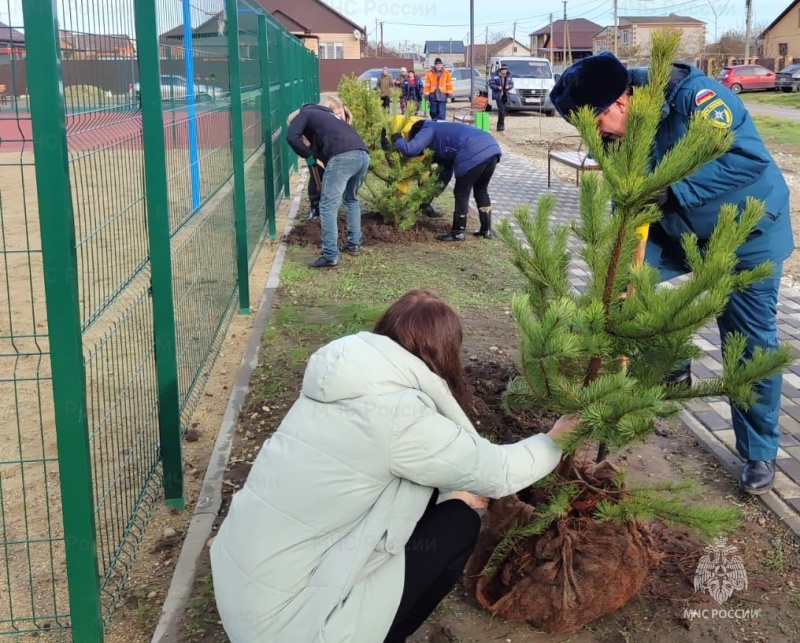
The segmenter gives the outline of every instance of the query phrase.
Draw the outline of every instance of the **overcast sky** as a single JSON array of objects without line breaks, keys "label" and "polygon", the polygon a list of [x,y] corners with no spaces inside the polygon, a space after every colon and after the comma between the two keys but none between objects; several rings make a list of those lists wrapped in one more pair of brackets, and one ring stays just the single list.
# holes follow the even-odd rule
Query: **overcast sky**
[{"label": "overcast sky", "polygon": [[[370,42],[375,41],[376,21],[383,22],[384,43],[396,46],[406,43],[422,46],[425,40],[446,39],[469,41],[469,0],[325,0],[333,7],[367,29]],[[487,27],[491,36],[512,36],[516,20],[516,37],[525,45],[528,41],[527,34],[549,24],[549,9],[553,10],[555,20],[563,17],[563,2],[556,0],[549,2],[532,2],[528,0],[474,0],[475,41],[483,43]],[[745,0],[622,0],[618,0],[620,16],[668,15],[674,13],[699,19],[707,23],[709,38],[713,40],[715,16],[718,35],[729,29],[745,29]],[[613,24],[613,0],[567,0],[568,18],[585,18],[604,26]],[[766,26],[788,6],[791,0],[753,0],[753,23],[757,26]]]}]

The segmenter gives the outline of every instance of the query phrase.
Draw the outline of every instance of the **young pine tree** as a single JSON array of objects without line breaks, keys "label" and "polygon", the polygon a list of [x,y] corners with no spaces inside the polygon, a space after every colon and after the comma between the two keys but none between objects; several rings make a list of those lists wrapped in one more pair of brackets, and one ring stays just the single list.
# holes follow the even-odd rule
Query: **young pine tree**
[{"label": "young pine tree", "polygon": [[[392,149],[386,150],[382,147],[383,132],[390,141],[392,134],[406,132],[418,117],[414,116],[416,109],[414,103],[409,103],[405,115],[387,113],[383,108],[378,93],[370,88],[368,84],[351,77],[343,77],[338,88],[338,94],[353,114],[353,125],[368,146],[370,155],[370,171],[363,188],[366,198],[387,223],[391,223],[401,230],[409,229],[416,224],[419,209],[437,196],[440,190],[436,182],[437,172],[432,166],[432,153],[427,151],[419,157],[409,158]],[[393,95],[392,107],[399,103]]]},{"label": "young pine tree", "polygon": [[[731,294],[769,276],[773,267],[766,263],[750,270],[737,270],[737,252],[764,213],[762,203],[751,200],[740,214],[734,206],[722,207],[714,234],[701,250],[694,235],[681,239],[691,270],[689,278],[675,287],[661,287],[657,269],[643,263],[641,232],[662,215],[655,203],[659,193],[728,151],[733,135],[703,118],[692,119],[685,137],[653,168],[651,153],[680,36],[665,31],[653,37],[649,83],[632,93],[625,139],[608,144],[602,140],[592,111],[585,107],[572,118],[592,156],[602,167],[602,179],[585,176],[580,191],[580,218],[570,226],[551,224],[554,197],[542,196],[533,215],[523,208],[515,214],[526,242],[518,238],[506,221],[497,230],[513,251],[514,264],[528,280],[527,291],[513,298],[512,308],[521,336],[519,376],[508,385],[505,401],[510,408],[572,414],[582,419],[578,429],[562,441],[566,456],[557,471],[512,502],[491,507],[483,543],[467,569],[480,579],[469,583],[479,602],[501,617],[525,619],[550,631],[569,631],[622,606],[635,592],[658,555],[647,525],[653,519],[690,526],[709,538],[735,523],[735,510],[687,503],[680,495],[693,488],[692,482],[635,488],[626,484],[624,473],[604,461],[607,447],[622,448],[646,440],[654,432],[656,420],[678,413],[683,399],[724,395],[743,407],[754,403],[754,384],[783,370],[792,360],[789,347],[759,352],[743,363],[745,337],[735,336],[723,346],[724,375],[686,388],[666,385],[663,380],[681,362],[700,355],[692,337],[723,310]],[[569,282],[570,253],[566,244],[571,233],[581,242],[580,254],[590,272],[585,292],[577,293]],[[578,458],[599,445],[595,465]],[[525,589],[523,579],[538,579]]]}]

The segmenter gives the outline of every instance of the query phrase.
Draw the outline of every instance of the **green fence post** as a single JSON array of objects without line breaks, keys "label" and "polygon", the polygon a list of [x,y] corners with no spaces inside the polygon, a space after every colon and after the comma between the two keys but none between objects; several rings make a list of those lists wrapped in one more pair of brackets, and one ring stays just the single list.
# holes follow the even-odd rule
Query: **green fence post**
[{"label": "green fence post", "polygon": [[287,117],[294,108],[290,107],[291,98],[286,76],[288,68],[289,59],[287,50],[288,46],[287,34],[282,29],[279,39],[279,71],[280,87],[279,92],[280,102],[279,111],[281,139],[282,139],[282,161],[281,165],[284,184],[284,195],[286,200],[291,198],[290,190],[289,163],[290,155],[295,155],[291,149],[286,138],[287,130]]},{"label": "green fence post", "polygon": [[[289,92],[290,100],[287,111],[287,115],[301,106],[300,98],[298,92],[298,88],[297,47],[299,46],[295,38],[287,34],[287,48],[288,58],[290,62],[289,69],[291,70],[290,83],[290,87],[291,91]],[[299,170],[299,159],[298,155],[291,151],[292,167],[296,174]]]},{"label": "green fence post", "polygon": [[243,120],[241,69],[239,43],[239,28],[237,0],[226,0],[228,43],[228,58],[230,85],[230,117],[232,152],[234,185],[235,225],[236,235],[238,284],[240,313],[247,314],[251,313],[249,298],[249,272],[247,230],[247,218],[244,161]]},{"label": "green fence post", "polygon": [[157,11],[155,0],[136,0],[134,6],[138,61],[139,65],[147,219],[150,250],[151,278],[158,401],[159,436],[166,504],[174,508],[183,509],[185,505],[178,379],[170,229],[166,158],[161,90]]},{"label": "green fence post", "polygon": [[79,304],[76,238],[67,147],[65,105],[62,84],[61,62],[56,3],[50,2],[23,2],[22,7],[27,42],[26,51],[39,215],[56,433],[69,601],[71,610],[72,640],[99,643],[104,639],[100,596],[92,469],[87,416],[86,383]]},{"label": "green fence post", "polygon": [[258,40],[259,44],[262,92],[261,100],[262,110],[262,125],[265,148],[265,165],[264,170],[267,216],[269,239],[277,239],[276,218],[276,206],[274,177],[273,134],[271,113],[271,86],[269,70],[269,58],[267,28],[267,20],[265,15],[261,14],[258,17]]}]

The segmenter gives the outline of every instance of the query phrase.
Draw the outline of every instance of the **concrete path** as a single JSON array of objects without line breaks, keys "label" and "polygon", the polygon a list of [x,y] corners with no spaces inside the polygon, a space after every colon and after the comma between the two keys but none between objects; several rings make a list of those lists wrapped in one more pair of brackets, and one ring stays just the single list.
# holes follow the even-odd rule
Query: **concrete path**
[{"label": "concrete path", "polygon": [[[781,438],[775,487],[773,491],[761,497],[783,522],[800,538],[800,362],[791,366],[784,376],[781,414],[780,418]],[[547,175],[530,161],[516,154],[505,152],[492,180],[491,187],[493,214],[498,218],[509,218],[517,207],[528,204],[533,209],[540,196],[547,192]],[[743,463],[735,451],[730,409],[726,398],[710,398],[688,403],[682,419],[699,441],[717,456],[723,465],[737,477]],[[781,288],[779,303],[779,337],[800,352],[800,290],[785,283]],[[692,365],[693,377],[703,380],[722,373],[719,333],[714,323],[700,332],[696,340],[704,355]],[[554,214],[556,220],[567,222],[579,217],[578,189],[574,185],[554,178],[550,191],[556,195],[557,203]],[[578,240],[570,238],[570,247],[574,252],[570,270],[571,282],[579,290],[585,285],[588,273],[585,265],[578,256]]]},{"label": "concrete path", "polygon": [[762,104],[745,101],[746,106],[751,115],[755,116],[757,115],[770,117],[783,120],[791,120],[800,121],[800,109],[792,107],[787,107],[775,105]]}]

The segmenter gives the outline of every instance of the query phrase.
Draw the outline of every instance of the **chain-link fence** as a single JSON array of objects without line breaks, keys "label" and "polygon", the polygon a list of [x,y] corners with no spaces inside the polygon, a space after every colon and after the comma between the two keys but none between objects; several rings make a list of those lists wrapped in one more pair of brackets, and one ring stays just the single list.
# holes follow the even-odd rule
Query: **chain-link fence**
[{"label": "chain-link fence", "polygon": [[289,113],[303,102],[319,99],[317,58],[258,6],[235,0],[67,0],[18,3],[6,0],[0,11],[11,25],[0,25],[0,278],[6,289],[0,327],[0,635],[91,643],[101,641],[129,572],[153,507],[164,498],[173,506],[183,507],[182,433],[200,395],[233,313],[250,311],[248,275],[265,234],[274,238],[276,202],[288,195],[291,156],[281,129]]}]

